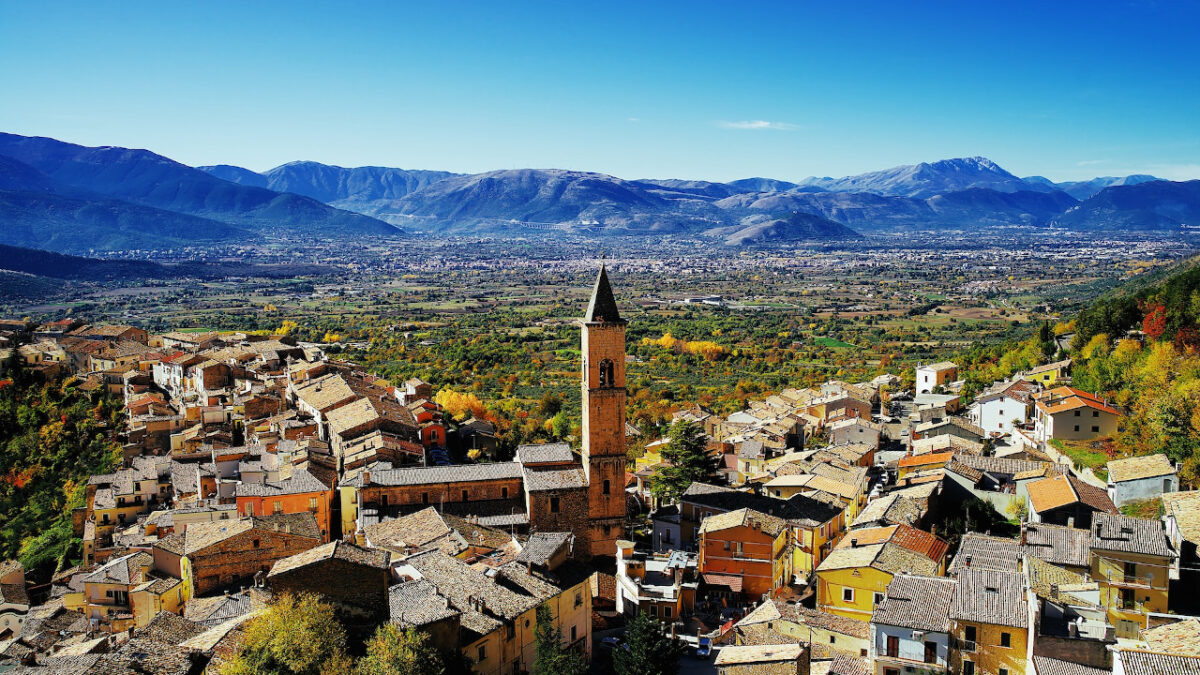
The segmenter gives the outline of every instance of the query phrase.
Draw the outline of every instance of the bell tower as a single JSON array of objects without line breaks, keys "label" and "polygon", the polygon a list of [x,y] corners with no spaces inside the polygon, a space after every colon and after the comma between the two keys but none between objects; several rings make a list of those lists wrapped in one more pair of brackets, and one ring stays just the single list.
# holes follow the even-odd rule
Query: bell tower
[{"label": "bell tower", "polygon": [[616,556],[616,540],[623,538],[626,509],[624,485],[626,457],[625,434],[626,405],[625,370],[625,343],[626,321],[620,317],[604,265],[597,277],[587,312],[581,323],[582,381],[582,463],[588,479],[589,550],[592,556]]}]

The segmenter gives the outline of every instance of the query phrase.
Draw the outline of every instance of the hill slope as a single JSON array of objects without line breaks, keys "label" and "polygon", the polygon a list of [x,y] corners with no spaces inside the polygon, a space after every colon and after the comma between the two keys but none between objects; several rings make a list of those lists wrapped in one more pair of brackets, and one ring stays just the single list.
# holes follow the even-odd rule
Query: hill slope
[{"label": "hill slope", "polygon": [[1136,184],[1107,187],[1057,218],[1057,224],[1071,229],[1092,230],[1150,231],[1179,231],[1183,225],[1200,229],[1200,180],[1174,182],[1161,180]]},{"label": "hill slope", "polygon": [[815,242],[861,238],[860,234],[835,221],[814,214],[801,212],[793,212],[781,217],[761,219],[750,218],[744,225],[709,230],[706,234],[723,238],[726,245],[735,246],[781,242]]}]

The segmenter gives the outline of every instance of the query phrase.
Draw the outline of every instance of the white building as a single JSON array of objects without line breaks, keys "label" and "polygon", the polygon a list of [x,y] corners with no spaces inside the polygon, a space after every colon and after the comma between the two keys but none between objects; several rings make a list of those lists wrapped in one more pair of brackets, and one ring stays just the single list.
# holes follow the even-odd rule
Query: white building
[{"label": "white building", "polygon": [[958,374],[958,366],[952,362],[946,361],[917,367],[915,373],[915,394],[931,393],[939,386],[944,387],[954,381]]},{"label": "white building", "polygon": [[1025,425],[1030,419],[1033,402],[1032,396],[1038,389],[1037,385],[1023,380],[996,383],[982,392],[968,409],[967,415],[972,422],[989,433],[1010,434],[1016,427]]},{"label": "white building", "polygon": [[917,576],[899,573],[889,584],[884,599],[877,603],[870,622],[871,638],[869,658],[874,665],[876,675],[900,672],[945,672],[949,663],[950,607],[957,584],[953,578]]}]

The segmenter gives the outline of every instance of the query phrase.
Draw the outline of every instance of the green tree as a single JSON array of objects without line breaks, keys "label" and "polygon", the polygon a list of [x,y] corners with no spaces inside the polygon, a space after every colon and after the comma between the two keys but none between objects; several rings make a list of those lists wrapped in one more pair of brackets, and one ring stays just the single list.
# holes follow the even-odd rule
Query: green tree
[{"label": "green tree", "polygon": [[536,658],[532,668],[532,675],[584,675],[588,670],[588,663],[580,653],[574,649],[562,646],[562,631],[554,626],[552,616],[548,605],[543,604],[536,609]]},{"label": "green tree", "polygon": [[366,645],[366,654],[359,662],[357,668],[358,675],[439,675],[447,670],[441,655],[431,643],[428,635],[410,627],[402,630],[397,624],[387,623],[380,627]]},{"label": "green tree", "polygon": [[242,648],[236,657],[222,668],[220,675],[321,675],[343,669],[347,662],[345,654],[346,635],[331,606],[308,594],[296,596],[286,594],[281,597],[265,612],[248,623]]},{"label": "green tree", "polygon": [[682,643],[669,637],[659,621],[645,612],[636,616],[629,624],[625,635],[626,643],[622,648],[614,650],[613,663],[614,671],[619,675],[672,675],[677,672],[680,658],[683,654],[684,648]]},{"label": "green tree", "polygon": [[655,470],[651,490],[656,497],[669,501],[675,501],[694,482],[714,482],[717,478],[717,459],[708,452],[706,438],[698,424],[688,420],[681,420],[674,423],[668,431],[668,442],[660,453],[666,464]]}]

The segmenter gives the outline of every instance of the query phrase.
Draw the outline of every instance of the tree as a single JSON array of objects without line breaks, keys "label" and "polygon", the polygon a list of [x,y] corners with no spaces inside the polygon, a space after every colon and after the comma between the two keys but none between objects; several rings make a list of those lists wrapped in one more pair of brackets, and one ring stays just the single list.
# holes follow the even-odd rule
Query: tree
[{"label": "tree", "polygon": [[640,613],[630,622],[625,635],[626,643],[622,648],[614,650],[613,663],[614,671],[619,675],[672,675],[677,672],[679,660],[684,650],[682,643],[669,637],[658,620],[646,613]]},{"label": "tree", "polygon": [[320,675],[334,671],[346,663],[344,650],[346,635],[331,606],[310,594],[295,595],[284,594],[268,610],[248,623],[242,648],[236,657],[222,668],[221,675]]},{"label": "tree", "polygon": [[707,441],[699,425],[689,420],[681,420],[674,423],[668,431],[668,442],[660,453],[666,464],[655,470],[651,490],[655,496],[670,501],[676,501],[685,490],[694,482],[714,482],[717,478],[717,459],[707,451]]},{"label": "tree", "polygon": [[551,613],[548,605],[543,604],[536,609],[536,658],[532,668],[532,675],[583,675],[588,672],[588,663],[578,651],[562,645],[562,634],[560,629],[554,627]]},{"label": "tree", "polygon": [[357,675],[438,675],[445,672],[446,668],[441,655],[430,642],[428,635],[410,627],[403,630],[394,623],[387,623],[380,627],[366,645],[366,655],[358,662]]}]

